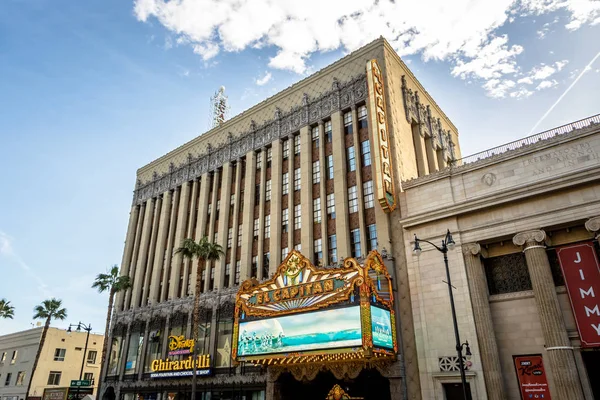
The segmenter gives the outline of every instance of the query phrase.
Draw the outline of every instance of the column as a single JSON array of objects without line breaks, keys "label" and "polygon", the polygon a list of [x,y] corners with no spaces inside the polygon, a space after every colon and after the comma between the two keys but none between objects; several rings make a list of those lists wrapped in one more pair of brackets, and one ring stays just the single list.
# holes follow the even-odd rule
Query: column
[{"label": "column", "polygon": [[230,263],[231,265],[230,282],[227,283],[229,287],[234,286],[235,277],[236,255],[237,255],[238,241],[239,216],[239,212],[240,206],[244,199],[242,198],[241,194],[241,190],[242,168],[243,164],[242,160],[238,160],[236,169],[235,184],[235,197],[233,217],[233,229],[232,233],[233,237],[231,251]]},{"label": "column", "polygon": [[[264,278],[263,275],[263,264],[264,242],[264,227],[266,188],[267,152],[267,148],[262,148],[262,163],[260,173],[260,184],[259,213],[258,247],[257,250],[257,270],[256,277],[259,281]],[[252,202],[254,208],[254,201],[253,203]],[[253,230],[253,223],[252,228]]]},{"label": "column", "polygon": [[350,246],[349,231],[348,200],[348,191],[346,175],[347,170],[345,140],[341,114],[339,111],[332,114],[331,118],[332,124],[332,150],[334,169],[334,190],[336,214],[336,228],[338,255],[338,260],[343,262],[343,258],[351,256]]},{"label": "column", "polygon": [[279,385],[280,385],[277,381],[277,374],[271,369],[267,368],[265,400],[280,400],[280,392]]},{"label": "column", "polygon": [[295,136],[290,135],[288,140],[290,141],[290,155],[288,161],[288,166],[290,187],[289,191],[288,200],[288,249],[290,253],[294,248],[294,208],[295,186],[295,159],[298,155],[299,158],[301,154],[295,155]]},{"label": "column", "polygon": [[596,216],[596,217],[591,218],[585,223],[585,227],[589,232],[593,233],[596,240],[600,240],[600,216]]},{"label": "column", "polygon": [[181,283],[180,279],[183,260],[181,253],[175,253],[175,250],[179,248],[185,238],[187,223],[190,189],[189,182],[182,183],[181,196],[178,209],[177,222],[173,247],[173,257],[170,277],[171,281],[169,289],[169,298],[171,299],[180,297],[180,287]]},{"label": "column", "polygon": [[256,153],[252,150],[246,154],[246,170],[244,194],[244,203],[243,222],[242,226],[243,230],[242,236],[241,259],[240,283],[249,278],[250,276],[252,254],[254,203],[255,182],[254,175],[256,172]]},{"label": "column", "polygon": [[[162,196],[159,225],[156,244],[154,252],[154,257],[152,271],[152,275],[150,287],[149,299],[148,303],[153,304],[159,302],[160,292],[161,273],[164,262],[164,256],[168,230],[169,213],[171,204],[171,191],[166,191]],[[166,285],[165,281],[162,285]]]},{"label": "column", "polygon": [[163,343],[161,347],[162,351],[161,358],[166,358],[168,353],[169,349],[168,349],[169,335],[171,325],[171,313],[166,314],[165,322],[164,333],[162,336]]},{"label": "column", "polygon": [[[211,212],[209,216],[209,227],[207,235],[210,243],[214,243],[215,224],[217,211],[218,193],[219,184],[220,176],[220,172],[218,169],[213,172],[213,179],[211,204]],[[204,275],[205,279],[203,291],[208,293],[210,285],[210,274],[212,266],[212,263],[208,262],[205,264]],[[220,206],[219,208],[219,215],[220,213]]]},{"label": "column", "polygon": [[141,380],[144,372],[145,359],[146,357],[149,338],[149,334],[150,324],[151,319],[150,318],[145,322],[144,336],[141,353],[137,360],[138,370],[138,380]]},{"label": "column", "polygon": [[323,257],[323,264],[324,266],[328,265],[329,258],[328,237],[327,224],[328,218],[326,197],[327,199],[326,189],[327,167],[327,160],[325,153],[326,139],[324,129],[324,122],[322,119],[319,123],[319,140],[320,144],[319,149],[319,157],[321,165],[320,188],[321,213],[322,217],[321,222],[321,237]]},{"label": "column", "polygon": [[151,227],[155,205],[155,200],[154,198],[147,201],[143,224],[141,240],[139,247],[139,253],[133,282],[132,283],[133,288],[132,301],[129,308],[135,308],[139,307],[141,298],[142,291],[144,284],[143,278],[147,263],[148,255],[148,250],[150,242]]},{"label": "column", "polygon": [[546,235],[543,230],[534,230],[520,233],[514,236],[513,241],[515,245],[523,247],[530,276],[544,336],[546,351],[546,357],[554,378],[554,391],[553,396],[558,399],[583,400],[583,394],[578,375],[572,347],[566,329],[558,301],[548,259],[545,248]]},{"label": "column", "polygon": [[[282,171],[283,167],[282,162],[282,141],[278,139],[272,143],[272,167],[271,172],[272,190],[270,210],[271,227],[270,238],[270,243],[269,248],[270,254],[269,277],[277,268],[281,262],[281,228],[282,220],[281,215],[282,205]],[[289,181],[289,170],[288,168],[288,183]]]},{"label": "column", "polygon": [[358,210],[359,228],[361,244],[361,252],[363,257],[367,256],[368,252],[364,211],[364,198],[362,174],[362,165],[361,142],[358,133],[359,127],[356,107],[353,107],[351,111],[352,112],[353,134],[353,139],[355,152],[356,174],[356,181],[358,200]]},{"label": "column", "polygon": [[435,151],[433,142],[432,137],[433,133],[429,133],[431,134],[425,138],[425,145],[428,167],[430,173],[431,173],[439,170],[438,165],[437,155]]},{"label": "column", "polygon": [[[207,213],[210,184],[210,178],[209,173],[204,173],[199,180],[199,197],[198,201],[199,205],[195,235],[195,240],[198,241],[202,239],[206,234],[205,230],[206,222],[208,216]],[[197,266],[193,264],[191,278],[192,283],[190,288],[191,294],[195,294],[197,274]],[[194,260],[194,264],[198,261]]]},{"label": "column", "polygon": [[[191,196],[191,200],[188,213],[189,217],[186,233],[186,238],[191,238],[196,241],[199,241],[195,234],[194,225],[197,219],[197,202],[198,198],[199,180],[194,178],[192,185]],[[191,269],[194,269],[195,265],[194,261],[186,258],[184,261],[184,265],[183,286],[182,297],[186,297],[194,291],[190,288]]]},{"label": "column", "polygon": [[[140,207],[139,205],[134,205],[131,210],[130,215],[128,227],[126,236],[125,245],[121,266],[120,275],[124,276],[129,274],[129,269],[133,252],[133,246],[135,234],[136,226],[137,225]],[[123,310],[124,292],[117,292],[117,298],[115,303],[117,311]]]},{"label": "column", "polygon": [[483,373],[486,386],[487,395],[489,400],[502,400],[506,398],[503,383],[501,367],[489,302],[487,283],[483,264],[479,255],[485,255],[485,250],[477,243],[462,244],[462,247],[466,269],[472,306],[474,315],[474,319],[481,356]]},{"label": "column", "polygon": [[[141,235],[144,217],[146,210],[146,201],[141,206],[141,207],[137,221],[135,234],[133,242],[133,249],[132,253],[131,262],[128,268],[128,273],[130,280],[130,282],[134,283],[134,279],[140,243],[142,234]],[[134,288],[132,287],[125,292],[124,310],[130,308],[131,299]]]},{"label": "column", "polygon": [[415,150],[416,162],[419,176],[423,176],[429,173],[428,165],[426,162],[426,155],[425,144],[423,136],[422,137],[420,126],[417,124],[413,124],[412,127],[413,137],[413,141]]},{"label": "column", "polygon": [[126,364],[127,358],[128,349],[130,341],[131,329],[131,323],[129,323],[126,329],[126,333],[124,339],[124,343],[122,343],[122,356],[119,361],[118,374],[119,378],[119,382],[122,382]]},{"label": "column", "polygon": [[[224,252],[227,252],[227,241],[229,221],[229,214],[231,191],[232,171],[231,162],[226,162],[223,166],[223,171],[221,189],[221,197],[220,202],[222,210],[219,213],[217,239],[216,243],[222,246]],[[224,254],[215,264],[215,288],[223,288],[224,286],[226,255]]]},{"label": "column", "polygon": [[313,233],[313,199],[312,160],[312,140],[311,131],[309,126],[305,126],[300,129],[300,139],[301,149],[300,153],[301,161],[301,182],[302,186],[301,195],[301,222],[303,229],[301,229],[301,244],[302,254],[311,260],[313,259],[314,236]]},{"label": "column", "polygon": [[178,187],[173,191],[171,206],[169,214],[169,228],[166,252],[164,256],[164,272],[162,280],[163,284],[161,294],[161,301],[166,301],[169,297],[169,288],[171,284],[170,273],[171,268],[175,233],[177,221],[177,209],[180,197],[180,187]]},{"label": "column", "polygon": [[148,252],[148,257],[147,264],[144,275],[144,286],[142,291],[141,306],[143,306],[149,303],[151,295],[150,290],[151,281],[154,273],[153,272],[154,260],[156,256],[156,244],[158,237],[159,224],[161,215],[162,203],[162,196],[160,196],[155,200],[154,216],[152,224],[152,230],[150,238],[150,246]]}]

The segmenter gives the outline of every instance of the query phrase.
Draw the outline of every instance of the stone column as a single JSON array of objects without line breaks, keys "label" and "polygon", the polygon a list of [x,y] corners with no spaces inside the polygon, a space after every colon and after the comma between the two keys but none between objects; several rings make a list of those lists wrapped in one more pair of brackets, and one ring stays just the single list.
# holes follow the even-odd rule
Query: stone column
[{"label": "stone column", "polygon": [[252,255],[253,235],[254,207],[255,185],[256,163],[256,153],[252,150],[246,154],[246,175],[244,181],[245,186],[244,191],[242,222],[242,234],[241,259],[240,283],[251,277],[251,265]]},{"label": "stone column", "polygon": [[[162,202],[161,206],[158,232],[154,255],[150,288],[150,292],[148,302],[150,304],[154,304],[158,302],[160,298],[160,293],[161,273],[164,262],[164,256],[166,243],[168,232],[168,227],[167,229],[170,208],[171,206],[171,191],[166,191],[162,196]],[[162,285],[166,285],[165,281]]]},{"label": "stone column", "polygon": [[331,115],[332,127],[332,150],[334,170],[334,190],[336,217],[335,221],[337,242],[338,260],[341,261],[345,258],[351,256],[350,247],[348,205],[348,194],[346,156],[345,138],[341,112],[337,111]]},{"label": "stone column", "polygon": [[327,207],[326,181],[327,177],[327,156],[325,155],[326,139],[324,127],[324,121],[320,120],[318,125],[319,133],[319,140],[320,144],[319,149],[320,169],[321,173],[320,176],[320,185],[321,217],[321,238],[323,257],[323,265],[329,265],[329,256],[328,235],[327,224],[328,220]]},{"label": "stone column", "polygon": [[585,223],[585,227],[589,232],[593,233],[596,240],[600,240],[600,216],[595,217],[591,218]]},{"label": "stone column", "polygon": [[481,356],[483,373],[486,386],[487,395],[489,400],[502,400],[506,398],[503,383],[501,367],[489,302],[487,283],[483,264],[479,255],[485,255],[485,250],[481,248],[478,243],[470,243],[462,245],[472,306],[474,315],[474,319]]},{"label": "stone column", "polygon": [[186,293],[180,289],[183,282],[183,280],[179,277],[182,276],[183,258],[181,254],[174,251],[181,246],[186,234],[190,189],[189,182],[184,182],[181,187],[181,192],[176,223],[176,227],[173,248],[173,253],[171,267],[169,294],[169,299],[179,298],[181,293]]},{"label": "stone column", "polygon": [[[139,247],[141,241],[142,231],[143,224],[146,211],[146,201],[141,206],[138,216],[137,224],[133,244],[133,251],[130,264],[128,267],[128,272],[130,280],[134,285],[134,278],[136,271],[136,266],[138,257]],[[125,291],[125,297],[123,309],[125,310],[130,308],[131,301],[134,289],[134,287],[132,287]]]},{"label": "stone column", "polygon": [[138,308],[141,304],[141,298],[144,285],[144,277],[147,265],[148,253],[150,242],[153,217],[155,206],[155,200],[154,198],[147,201],[141,236],[141,241],[139,247],[139,253],[137,261],[135,273],[132,284],[132,288],[133,292],[131,301],[130,308]]},{"label": "stone column", "polygon": [[156,197],[154,215],[152,226],[152,230],[150,240],[150,246],[148,252],[148,258],[144,276],[144,286],[142,291],[141,306],[145,306],[151,302],[151,290],[150,290],[153,273],[154,260],[156,255],[156,244],[158,236],[159,223],[161,215],[162,205],[162,196]]},{"label": "stone column", "polygon": [[280,400],[279,384],[276,376],[277,374],[273,373],[272,369],[267,369],[266,383],[266,387],[265,400]]},{"label": "stone column", "polygon": [[142,380],[142,377],[144,372],[144,368],[146,361],[147,350],[149,338],[150,325],[151,317],[145,322],[144,336],[141,353],[137,360],[138,370],[137,375],[138,373],[138,380]]},{"label": "stone column", "polygon": [[[269,277],[273,274],[281,262],[281,232],[282,218],[281,214],[282,206],[282,174],[283,167],[282,154],[282,142],[278,139],[272,143],[272,166],[271,173],[272,191],[270,209],[270,219],[271,226],[269,244],[270,259],[269,270]],[[288,171],[288,190],[289,188],[289,169]]]},{"label": "stone column", "polygon": [[313,205],[313,182],[312,175],[313,171],[312,150],[312,133],[310,127],[306,126],[300,129],[301,156],[301,182],[302,186],[301,195],[301,253],[312,261],[313,259],[314,238]]},{"label": "stone column", "polygon": [[426,160],[426,151],[424,138],[421,130],[419,125],[412,125],[413,138],[416,160],[418,172],[418,176],[424,176],[429,174],[429,166]]},{"label": "stone column", "polygon": [[164,256],[164,266],[163,283],[161,293],[161,301],[165,301],[170,298],[169,295],[171,280],[170,275],[175,237],[176,220],[177,216],[177,210],[180,198],[180,187],[177,187],[173,192],[171,198],[172,198],[169,219],[169,230],[167,236],[167,245],[166,252]]},{"label": "stone column", "polygon": [[[262,152],[262,158],[260,174],[260,183],[259,190],[260,188],[259,205],[259,219],[257,254],[257,267],[256,278],[259,280],[263,279],[263,273],[264,237],[264,227],[266,195],[266,186],[267,178],[266,180],[267,160],[267,155],[268,149],[263,147]],[[273,194],[272,187],[272,181],[271,184],[271,195]],[[252,224],[252,231],[254,228],[254,224]]]},{"label": "stone column", "polygon": [[352,112],[353,130],[353,138],[355,154],[355,161],[356,169],[355,171],[357,192],[358,198],[358,213],[361,248],[361,253],[362,257],[366,257],[368,253],[367,238],[367,231],[365,223],[364,210],[364,198],[362,174],[362,162],[361,141],[358,133],[359,127],[356,107],[352,107],[351,114]]},{"label": "stone column", "polygon": [[[227,253],[227,245],[229,221],[229,212],[231,200],[232,172],[231,162],[228,162],[223,165],[220,205],[221,204],[219,215],[217,237],[216,243],[222,246],[223,251]],[[214,288],[220,288],[224,287],[226,257],[226,253],[215,262],[215,277]]]},{"label": "stone column", "polygon": [[513,243],[518,246],[523,246],[524,251],[545,341],[547,359],[554,379],[554,390],[553,397],[559,399],[580,400],[584,399],[571,344],[568,335],[558,301],[548,259],[545,248],[546,234],[542,229],[519,233],[513,237]]},{"label": "stone column", "polygon": [[[130,213],[130,217],[126,236],[125,245],[121,266],[120,276],[125,276],[129,274],[129,269],[133,252],[134,238],[139,214],[140,206],[134,205]],[[125,297],[125,293],[121,291],[117,293],[115,304],[117,311],[123,310],[123,304]]]}]

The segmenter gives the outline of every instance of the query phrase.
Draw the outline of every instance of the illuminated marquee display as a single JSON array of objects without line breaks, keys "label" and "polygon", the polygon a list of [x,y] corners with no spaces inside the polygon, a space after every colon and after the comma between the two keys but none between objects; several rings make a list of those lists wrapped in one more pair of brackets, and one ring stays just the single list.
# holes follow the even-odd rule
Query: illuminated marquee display
[{"label": "illuminated marquee display", "polygon": [[169,355],[189,354],[194,352],[194,339],[187,339],[182,335],[180,336],[169,336]]},{"label": "illuminated marquee display", "polygon": [[375,250],[369,254],[362,266],[353,258],[345,259],[342,268],[316,268],[299,252],[293,250],[279,267],[273,278],[261,284],[254,279],[243,282],[236,298],[232,353],[232,357],[237,361],[251,362],[260,364],[314,362],[321,360],[332,360],[385,358],[393,359],[397,348],[391,279],[379,254]]},{"label": "illuminated marquee display", "polygon": [[377,61],[374,59],[367,62],[367,78],[369,94],[370,122],[373,133],[373,152],[376,181],[377,198],[384,211],[388,213],[393,211],[396,207],[396,198],[393,180],[392,163],[390,149],[390,140],[387,125],[387,116],[385,104],[384,87],[384,82],[382,73]]},{"label": "illuminated marquee display", "polygon": [[[164,378],[193,376],[193,367],[194,357],[190,356],[182,360],[163,359],[156,359],[151,362],[151,371],[150,378]],[[205,354],[203,355],[199,355],[195,357],[197,372],[196,370],[196,375],[206,375],[210,374],[210,355]]]}]

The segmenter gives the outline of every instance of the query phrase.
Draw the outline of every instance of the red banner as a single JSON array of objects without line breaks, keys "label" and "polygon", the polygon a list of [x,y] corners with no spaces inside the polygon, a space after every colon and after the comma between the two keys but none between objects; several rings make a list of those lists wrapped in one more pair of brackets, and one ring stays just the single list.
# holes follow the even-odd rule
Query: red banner
[{"label": "red banner", "polygon": [[574,315],[581,340],[582,347],[600,347],[600,269],[597,256],[592,241],[582,244],[559,247],[557,252]]},{"label": "red banner", "polygon": [[551,399],[550,392],[544,367],[541,355],[528,355],[524,356],[513,356],[518,380],[522,400],[535,399]]}]

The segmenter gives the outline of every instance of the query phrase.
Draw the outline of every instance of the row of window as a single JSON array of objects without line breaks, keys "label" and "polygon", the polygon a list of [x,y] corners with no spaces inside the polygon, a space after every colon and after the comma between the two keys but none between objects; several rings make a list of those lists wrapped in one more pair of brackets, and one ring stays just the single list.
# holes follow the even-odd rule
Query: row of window
[{"label": "row of window", "polygon": [[[16,386],[23,386],[26,372],[24,371],[18,371],[15,383]],[[12,377],[12,373],[7,373],[5,379],[4,385],[8,387],[11,383]],[[1,376],[0,374],[0,378],[1,380]]]},{"label": "row of window", "polygon": [[[17,360],[18,350],[14,350],[12,354],[11,360],[11,364],[15,364],[16,360]],[[2,356],[0,359],[0,364],[4,364],[6,360],[8,352],[4,352],[3,351]]]}]

